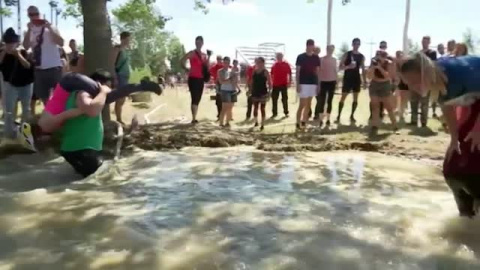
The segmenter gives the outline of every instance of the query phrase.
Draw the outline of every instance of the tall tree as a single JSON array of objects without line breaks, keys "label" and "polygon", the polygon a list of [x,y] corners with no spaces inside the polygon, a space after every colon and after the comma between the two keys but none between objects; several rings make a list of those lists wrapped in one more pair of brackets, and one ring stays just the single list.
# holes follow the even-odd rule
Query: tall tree
[{"label": "tall tree", "polygon": [[2,36],[4,32],[3,19],[6,17],[10,17],[12,14],[11,10],[7,7],[5,7],[3,6],[3,2],[4,1],[0,0],[0,33]]},{"label": "tall tree", "polygon": [[116,21],[116,25],[119,31],[128,31],[132,33],[133,42],[131,54],[132,68],[142,68],[149,67],[153,74],[165,73],[166,69],[166,65],[165,61],[167,56],[167,50],[166,46],[168,38],[171,35],[163,30],[166,22],[171,18],[163,16],[154,6],[154,1],[142,0],[129,0],[128,2],[112,11]]},{"label": "tall tree", "polygon": [[469,27],[463,34],[463,41],[466,45],[469,51],[469,53],[474,54],[475,54],[477,45],[480,45],[480,40],[477,40],[472,31]]},{"label": "tall tree", "polygon": [[183,69],[180,62],[181,58],[185,55],[186,51],[184,46],[176,36],[172,36],[169,41],[167,48],[168,48],[168,59],[170,63],[170,71],[175,74],[182,73]]}]

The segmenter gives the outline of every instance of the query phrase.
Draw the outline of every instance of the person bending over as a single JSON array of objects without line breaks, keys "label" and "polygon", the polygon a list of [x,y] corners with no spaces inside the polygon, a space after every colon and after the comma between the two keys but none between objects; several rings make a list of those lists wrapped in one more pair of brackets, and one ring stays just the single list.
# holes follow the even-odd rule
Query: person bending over
[{"label": "person bending over", "polygon": [[443,58],[434,63],[422,53],[418,53],[402,65],[400,71],[402,77],[409,87],[423,97],[430,95],[434,98],[440,95],[442,110],[450,132],[451,141],[445,156],[443,167],[443,173],[446,181],[453,193],[460,215],[471,218],[478,214],[478,208],[480,200],[480,92],[480,57],[466,56]]}]

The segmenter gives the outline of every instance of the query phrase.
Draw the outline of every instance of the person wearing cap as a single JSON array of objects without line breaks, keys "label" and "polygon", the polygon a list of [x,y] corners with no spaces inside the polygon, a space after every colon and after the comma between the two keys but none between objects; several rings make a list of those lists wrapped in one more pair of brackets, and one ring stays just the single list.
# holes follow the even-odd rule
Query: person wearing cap
[{"label": "person wearing cap", "polygon": [[30,117],[30,103],[33,91],[33,64],[28,60],[27,51],[23,49],[21,50],[18,48],[20,40],[20,36],[16,34],[14,28],[8,28],[3,36],[3,40],[5,43],[5,48],[0,54],[0,69],[3,75],[5,86],[4,92],[5,116],[5,121],[4,130],[6,138],[12,140],[17,138],[17,127],[15,123],[16,105],[18,100],[20,100],[22,108],[22,122],[26,122]]},{"label": "person wearing cap", "polygon": [[276,117],[278,112],[278,106],[277,108],[278,99],[281,93],[283,109],[285,117],[289,117],[288,102],[288,94],[287,90],[291,85],[292,81],[292,72],[289,62],[284,61],[284,57],[283,53],[279,52],[276,55],[276,61],[271,69],[271,76],[273,88],[272,93],[272,117]]},{"label": "person wearing cap", "polygon": [[306,121],[308,120],[310,111],[312,98],[318,95],[319,91],[319,83],[320,61],[319,56],[314,54],[315,46],[314,40],[310,39],[306,41],[306,52],[298,55],[296,62],[296,82],[297,92],[300,98],[300,103],[297,111],[296,128],[301,129],[306,127]]}]

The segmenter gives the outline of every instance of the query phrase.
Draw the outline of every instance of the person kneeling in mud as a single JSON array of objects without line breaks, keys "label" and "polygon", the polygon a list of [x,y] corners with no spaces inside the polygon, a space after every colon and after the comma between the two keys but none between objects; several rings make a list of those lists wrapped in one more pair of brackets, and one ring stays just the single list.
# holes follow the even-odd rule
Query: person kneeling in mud
[{"label": "person kneeling in mud", "polygon": [[471,218],[478,214],[480,203],[480,76],[480,57],[468,56],[449,58],[442,58],[435,63],[420,53],[413,58],[406,61],[400,69],[402,79],[407,83],[409,88],[417,92],[422,96],[427,96],[429,88],[433,97],[441,95],[442,109],[450,132],[451,140],[443,164],[443,173],[447,183],[453,193],[460,215]]}]

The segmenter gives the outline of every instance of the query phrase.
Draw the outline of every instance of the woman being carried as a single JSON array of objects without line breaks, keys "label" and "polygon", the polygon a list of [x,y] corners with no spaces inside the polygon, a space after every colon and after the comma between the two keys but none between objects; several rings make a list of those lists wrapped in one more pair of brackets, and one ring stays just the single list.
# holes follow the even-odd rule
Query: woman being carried
[{"label": "woman being carried", "polygon": [[431,90],[431,95],[435,100],[440,94],[442,103],[442,108],[446,122],[450,131],[451,141],[444,160],[443,173],[446,181],[453,193],[461,216],[472,217],[478,213],[480,200],[480,80],[480,57],[466,56],[442,58],[434,63],[422,53],[417,53],[414,58],[408,60],[402,65],[400,70],[402,79],[406,82],[411,90],[415,89],[421,96],[427,96]]},{"label": "woman being carried", "polygon": [[[84,91],[93,96],[94,98],[100,91],[102,86],[96,80],[96,76],[88,77],[79,73],[67,73],[57,85],[50,99],[47,103],[44,111],[38,123],[43,132],[49,133],[57,130],[61,127],[62,123],[71,118],[80,115],[79,109],[65,110],[66,103],[70,94],[77,91]],[[108,92],[106,100],[106,104],[109,104],[136,92],[145,91],[153,92],[160,96],[162,88],[156,83],[143,79],[140,84],[129,84],[114,91]],[[99,70],[94,74],[102,74],[106,77],[111,76],[108,72]]]}]

